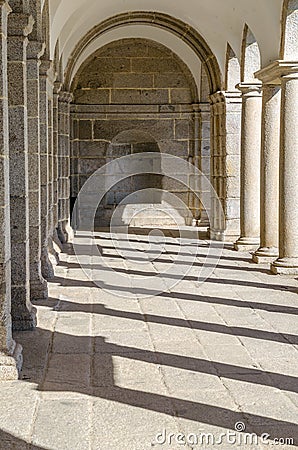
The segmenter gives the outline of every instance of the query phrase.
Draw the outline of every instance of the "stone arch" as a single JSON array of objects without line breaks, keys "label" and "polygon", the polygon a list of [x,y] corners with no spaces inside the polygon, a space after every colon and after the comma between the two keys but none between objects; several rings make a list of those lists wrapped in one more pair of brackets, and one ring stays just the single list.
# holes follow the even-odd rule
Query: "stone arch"
[{"label": "stone arch", "polygon": [[[140,38],[127,38],[114,41],[98,49],[85,60],[72,80],[70,91],[74,93],[74,103],[123,103],[117,98],[113,100],[115,92],[121,93],[121,88],[140,88],[146,90],[145,94],[148,98],[138,98],[124,99],[124,103],[135,103],[139,102],[147,104],[152,103],[162,104],[173,103],[196,103],[199,99],[198,88],[190,70],[184,62],[173,52],[165,46],[152,40]],[[149,93],[152,88],[157,92],[157,88],[164,90],[165,98],[151,98]],[[107,93],[107,89],[110,89],[111,100],[99,93]],[[124,68],[116,67],[121,58]],[[176,94],[188,90],[182,96]],[[165,88],[169,89],[167,94]]]},{"label": "stone arch", "polygon": [[282,33],[280,53],[280,58],[285,60],[292,61],[297,61],[298,57],[298,0],[285,0],[283,4],[282,21],[282,28],[281,33]]},{"label": "stone arch", "polygon": [[254,35],[250,29],[247,24],[245,24],[243,34],[242,46],[241,57],[241,82],[254,82],[256,79],[254,73],[261,69],[261,58],[259,46],[257,41]]},{"label": "stone arch", "polygon": [[193,28],[187,24],[166,14],[154,12],[137,12],[130,12],[117,15],[110,18],[101,23],[88,32],[85,36],[79,43],[72,53],[67,64],[65,72],[65,89],[69,90],[73,71],[76,63],[83,51],[87,47],[99,36],[106,32],[119,27],[133,24],[148,25],[165,29],[177,36],[189,46],[195,53],[201,61],[207,75],[211,94],[222,88],[221,74],[218,62],[215,56],[208,45],[200,34]]},{"label": "stone arch", "polygon": [[241,72],[240,67],[239,61],[235,53],[229,43],[227,43],[226,55],[225,76],[225,84],[224,89],[227,91],[235,91],[237,90],[236,85],[240,83],[241,74],[239,73]]}]

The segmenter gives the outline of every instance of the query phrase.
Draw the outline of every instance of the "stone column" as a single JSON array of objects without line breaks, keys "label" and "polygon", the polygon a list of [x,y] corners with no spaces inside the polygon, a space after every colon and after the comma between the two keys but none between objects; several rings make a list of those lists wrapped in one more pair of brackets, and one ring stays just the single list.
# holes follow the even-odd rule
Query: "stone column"
[{"label": "stone column", "polygon": [[27,52],[27,73],[28,77],[27,81],[28,93],[28,140],[29,144],[28,148],[29,174],[29,207],[30,211],[29,215],[30,237],[30,292],[31,300],[46,299],[48,296],[47,282],[43,277],[41,271],[41,203],[40,180],[40,150],[39,101],[39,75],[40,57],[43,56],[45,45],[37,41],[29,41]]},{"label": "stone column", "polygon": [[293,63],[288,65],[284,62],[283,73],[281,79],[281,134],[280,157],[280,202],[279,225],[279,258],[272,264],[271,269],[275,274],[298,274],[298,172],[298,63]]},{"label": "stone column", "polygon": [[[253,255],[253,261],[259,263],[272,262],[278,255],[278,243],[279,191],[279,158],[280,136],[280,109],[281,103],[280,86],[273,84],[268,84],[263,81],[263,99],[262,122],[261,170],[261,204],[260,215],[261,237],[261,246]],[[262,79],[259,72],[257,78]]]},{"label": "stone column", "polygon": [[237,86],[242,93],[242,120],[241,151],[241,188],[240,211],[240,221],[241,235],[235,244],[235,249],[241,251],[256,250],[260,244],[260,176],[261,144],[262,103],[262,84],[255,82],[253,83],[242,83]]},{"label": "stone column", "polygon": [[62,245],[60,240],[58,236],[59,216],[58,212],[59,196],[59,136],[58,132],[59,122],[59,93],[61,89],[62,83],[58,82],[54,82],[53,99],[53,219],[54,231],[53,240],[55,249],[58,253],[62,251]]},{"label": "stone column", "polygon": [[49,195],[49,166],[48,143],[48,100],[47,81],[48,71],[51,65],[50,61],[42,59],[40,67],[40,153],[41,175],[41,230],[42,242],[41,244],[42,248],[41,253],[42,273],[44,278],[48,279],[52,279],[54,276],[53,264],[49,257],[49,252],[48,248],[50,229],[50,216],[49,212],[50,208]]},{"label": "stone column", "polygon": [[0,55],[0,112],[1,110],[0,121],[0,314],[2,318],[0,322],[0,381],[8,381],[18,379],[18,372],[21,368],[22,364],[22,347],[13,340],[12,335],[11,302],[11,264],[10,221],[10,202],[9,179],[9,156],[8,133],[8,113],[7,70],[7,16],[11,10],[6,1],[0,0],[0,46],[1,50]]},{"label": "stone column", "polygon": [[69,92],[63,91],[59,93],[59,218],[58,235],[62,243],[70,242],[73,237],[73,231],[70,225],[70,103],[73,97]]},{"label": "stone column", "polygon": [[30,301],[30,274],[29,223],[28,169],[28,134],[27,111],[27,57],[26,52],[28,41],[27,36],[32,30],[34,22],[32,16],[25,14],[12,12],[8,20],[8,88],[9,122],[10,170],[10,204],[11,226],[11,241],[12,307],[13,329],[18,330],[29,330],[34,328],[36,324],[35,310]]}]

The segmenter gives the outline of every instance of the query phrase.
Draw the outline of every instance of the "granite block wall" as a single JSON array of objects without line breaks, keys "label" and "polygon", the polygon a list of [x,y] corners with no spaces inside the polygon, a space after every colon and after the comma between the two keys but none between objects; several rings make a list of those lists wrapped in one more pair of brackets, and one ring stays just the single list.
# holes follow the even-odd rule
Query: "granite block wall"
[{"label": "granite block wall", "polygon": [[[204,137],[199,129],[199,136],[195,136],[195,125],[193,104],[197,102],[198,93],[190,71],[181,60],[168,49],[152,41],[141,39],[126,39],[112,43],[97,51],[82,67],[75,78],[73,85],[74,100],[71,109],[71,195],[73,204],[81,188],[92,173],[114,158],[134,153],[156,151],[170,154],[192,161],[195,140],[203,141],[206,153],[203,166],[209,174],[208,160],[209,142],[208,129],[204,126]],[[199,213],[195,212],[188,187],[166,177],[156,179],[143,176],[137,180],[128,180],[115,187],[105,198],[106,207],[117,204],[127,195],[135,190],[150,186],[170,191],[179,197],[198,217]],[[209,120],[205,114],[203,123]]]}]

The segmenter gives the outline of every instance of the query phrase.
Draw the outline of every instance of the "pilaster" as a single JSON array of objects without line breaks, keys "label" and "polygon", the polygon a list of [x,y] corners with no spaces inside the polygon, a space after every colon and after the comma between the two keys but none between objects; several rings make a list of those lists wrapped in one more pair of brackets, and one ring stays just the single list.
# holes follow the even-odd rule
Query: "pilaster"
[{"label": "pilaster", "polygon": [[41,192],[40,149],[40,128],[39,123],[40,117],[39,84],[39,75],[40,59],[44,52],[45,45],[37,41],[29,41],[27,49],[27,75],[28,97],[28,154],[29,176],[29,221],[30,243],[30,294],[31,300],[46,299],[48,296],[47,282],[43,277],[41,271]]},{"label": "pilaster", "polygon": [[49,246],[51,227],[51,218],[50,211],[51,207],[50,200],[50,162],[48,136],[48,96],[47,83],[48,71],[51,66],[51,62],[42,58],[40,68],[40,162],[41,184],[41,231],[42,239],[41,260],[43,277],[47,279],[52,279],[54,276],[53,263],[50,259],[49,254]]},{"label": "pilaster", "polygon": [[11,284],[13,329],[18,330],[29,330],[34,328],[36,324],[36,312],[30,301],[30,259],[29,236],[29,203],[28,156],[27,87],[27,55],[28,35],[32,31],[33,17],[26,14],[11,12],[8,21],[8,94],[9,116],[9,140],[10,162],[10,206],[11,228]]},{"label": "pilaster", "polygon": [[59,94],[59,184],[59,216],[58,235],[62,243],[71,241],[73,237],[73,231],[70,225],[70,104],[73,97],[69,92],[61,91]]},{"label": "pilaster", "polygon": [[261,158],[260,219],[260,236],[261,240],[259,249],[253,255],[253,262],[260,263],[272,262],[278,255],[278,243],[279,227],[278,223],[279,211],[279,158],[280,136],[280,120],[281,96],[280,79],[276,78],[276,74],[271,65],[259,71],[256,75],[263,82],[262,127]]},{"label": "pilaster", "polygon": [[280,178],[279,199],[280,203],[279,214],[279,258],[270,266],[273,273],[277,274],[298,275],[298,207],[298,154],[297,150],[298,146],[298,62],[277,61],[275,64],[276,69],[279,73],[281,80],[281,130],[280,153]]}]

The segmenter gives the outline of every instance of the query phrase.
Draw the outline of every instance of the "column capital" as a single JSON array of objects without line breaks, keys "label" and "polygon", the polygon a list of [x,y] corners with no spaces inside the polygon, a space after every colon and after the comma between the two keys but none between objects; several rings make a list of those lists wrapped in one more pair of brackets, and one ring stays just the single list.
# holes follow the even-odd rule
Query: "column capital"
[{"label": "column capital", "polygon": [[4,8],[3,9],[5,8],[7,13],[10,14],[8,13],[12,12],[12,9],[9,4],[7,0],[0,0],[0,8]]},{"label": "column capital", "polygon": [[32,15],[12,11],[9,16],[8,25],[8,35],[11,36],[15,36],[26,37],[32,32],[35,21]]},{"label": "column capital", "polygon": [[210,103],[212,104],[224,102],[235,103],[241,103],[241,93],[238,89],[238,91],[218,91],[210,96]]},{"label": "column capital", "polygon": [[273,84],[277,85],[281,84],[281,78],[285,77],[294,78],[298,78],[298,61],[293,61],[277,60],[272,63],[258,71],[255,75],[265,84]]},{"label": "column capital", "polygon": [[225,91],[218,91],[210,95],[209,98],[211,105],[213,105],[217,103],[221,103],[225,101],[224,92]]},{"label": "column capital", "polygon": [[67,103],[71,103],[73,99],[73,94],[67,91],[60,91],[59,94],[59,102]]},{"label": "column capital", "polygon": [[42,42],[34,40],[33,41],[29,40],[27,48],[27,59],[32,60],[39,60],[44,54],[46,46],[44,42]]},{"label": "column capital", "polygon": [[239,83],[236,87],[241,91],[242,97],[260,97],[262,94],[262,82],[257,80],[254,82],[243,82]]}]

